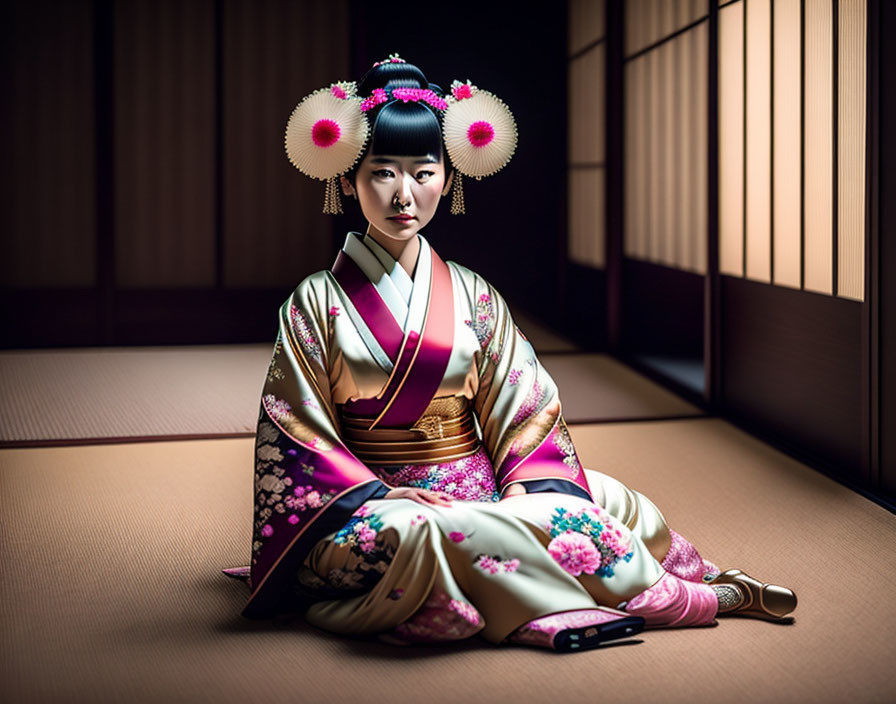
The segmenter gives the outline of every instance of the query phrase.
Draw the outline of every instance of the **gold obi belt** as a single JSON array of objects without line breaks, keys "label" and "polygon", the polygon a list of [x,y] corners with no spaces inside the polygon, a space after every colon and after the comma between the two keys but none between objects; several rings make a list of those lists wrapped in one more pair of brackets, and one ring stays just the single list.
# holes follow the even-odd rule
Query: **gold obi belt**
[{"label": "gold obi belt", "polygon": [[378,428],[369,429],[374,419],[349,413],[340,407],[343,440],[355,456],[366,464],[375,466],[442,463],[456,460],[474,453],[480,445],[469,399],[462,396],[435,397],[417,422],[410,429]]}]

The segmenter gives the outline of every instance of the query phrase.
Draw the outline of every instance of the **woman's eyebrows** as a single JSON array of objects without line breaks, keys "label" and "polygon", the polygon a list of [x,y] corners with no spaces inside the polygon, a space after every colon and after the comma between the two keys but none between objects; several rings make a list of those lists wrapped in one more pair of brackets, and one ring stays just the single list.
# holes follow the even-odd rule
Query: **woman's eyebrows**
[{"label": "woman's eyebrows", "polygon": [[[432,155],[428,155],[414,160],[414,164],[438,163],[438,159]],[[386,157],[374,157],[371,161],[377,164],[381,164],[398,163],[399,159],[393,159]]]}]

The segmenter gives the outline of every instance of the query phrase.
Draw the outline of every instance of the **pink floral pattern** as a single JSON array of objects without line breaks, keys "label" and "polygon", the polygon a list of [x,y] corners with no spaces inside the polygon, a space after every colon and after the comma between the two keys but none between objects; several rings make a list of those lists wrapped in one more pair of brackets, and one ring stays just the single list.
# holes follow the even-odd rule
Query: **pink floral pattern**
[{"label": "pink floral pattern", "polygon": [[574,445],[565,422],[562,418],[559,418],[551,437],[554,446],[557,447],[564,456],[563,461],[572,470],[571,477],[576,479],[582,467],[577,455]]},{"label": "pink floral pattern", "polygon": [[574,576],[579,576],[584,572],[588,574],[594,574],[601,566],[601,554],[590,539],[579,533],[569,532],[560,535],[553,539],[547,548],[551,555],[565,571]]},{"label": "pink floral pattern", "polygon": [[375,548],[378,535],[383,526],[382,522],[378,516],[370,511],[368,507],[362,506],[365,511],[359,514],[360,509],[354,513],[351,519],[335,536],[334,543],[341,545],[347,544],[357,553],[370,554]]},{"label": "pink floral pattern", "polygon": [[457,613],[469,623],[474,626],[478,626],[481,621],[481,618],[477,610],[472,605],[465,602],[454,599],[451,599],[449,603],[449,608],[453,611]]},{"label": "pink floral pattern", "polygon": [[262,400],[265,408],[274,420],[280,422],[292,411],[291,405],[285,399],[279,399],[272,394],[266,394]]},{"label": "pink floral pattern", "polygon": [[[296,453],[292,448],[283,454],[276,444],[280,433],[276,426],[268,422],[261,422],[258,427],[256,439],[255,494],[255,510],[253,554],[257,554],[262,548],[264,541],[275,534],[277,521],[285,519],[289,525],[294,526],[300,522],[306,512],[322,508],[332,500],[338,492],[334,487],[322,492],[309,485],[298,486],[281,465],[286,461],[292,461]],[[264,399],[265,406],[272,417],[278,419],[290,412],[289,404],[268,394]],[[302,462],[303,469],[310,475],[314,469]]]},{"label": "pink floral pattern", "polygon": [[407,621],[397,626],[392,633],[404,642],[433,642],[461,640],[472,636],[484,627],[484,622],[480,614],[472,605],[452,598],[444,592],[436,592],[430,596],[420,609]]},{"label": "pink floral pattern", "polygon": [[476,336],[481,348],[485,349],[492,340],[494,333],[494,327],[493,322],[495,318],[494,307],[489,293],[481,293],[475,305],[474,320],[464,320],[465,324],[471,328]]},{"label": "pink floral pattern", "polygon": [[610,610],[594,609],[584,609],[547,615],[531,621],[520,627],[509,636],[507,640],[511,642],[544,647],[553,648],[554,638],[559,632],[569,629],[581,629],[616,621],[628,616]]},{"label": "pink floral pattern", "polygon": [[501,573],[515,573],[519,567],[520,563],[519,559],[514,558],[509,560],[504,560],[499,556],[492,556],[482,554],[478,555],[473,564],[484,572],[494,575]]},{"label": "pink floral pattern", "polygon": [[720,574],[719,568],[714,564],[703,559],[692,544],[675,531],[670,529],[671,543],[669,550],[661,563],[662,567],[668,572],[688,581],[697,582],[706,582],[710,581]]},{"label": "pink floral pattern", "polygon": [[305,354],[312,358],[320,364],[322,359],[321,347],[306,316],[293,304],[290,308],[290,315],[293,329],[300,344]]},{"label": "pink floral pattern", "polygon": [[556,508],[546,529],[553,538],[547,550],[562,568],[574,576],[584,574],[596,574],[603,577],[613,577],[615,567],[620,560],[627,562],[633,558],[631,538],[624,534],[602,507],[596,505],[582,509],[575,514],[562,507]]},{"label": "pink floral pattern", "polygon": [[535,377],[528,393],[516,412],[512,421],[512,425],[517,426],[536,414],[542,407],[546,397],[545,388]]},{"label": "pink floral pattern", "polygon": [[446,463],[419,465],[406,465],[398,467],[371,467],[372,471],[382,480],[391,486],[414,486],[447,493],[459,500],[472,501],[497,501],[501,497],[498,493],[492,465],[484,449],[480,447],[476,452],[468,456]]}]

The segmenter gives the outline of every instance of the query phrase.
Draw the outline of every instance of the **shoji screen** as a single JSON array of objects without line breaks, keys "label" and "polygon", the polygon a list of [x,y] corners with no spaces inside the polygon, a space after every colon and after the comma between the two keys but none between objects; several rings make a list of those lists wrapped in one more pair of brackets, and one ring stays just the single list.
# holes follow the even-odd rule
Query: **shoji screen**
[{"label": "shoji screen", "polygon": [[865,299],[867,59],[867,0],[736,0],[718,5],[719,318],[721,322],[719,364],[719,404],[731,416],[833,472],[865,486],[871,484],[869,465],[871,390]]},{"label": "shoji screen", "polygon": [[682,390],[702,397],[704,386],[703,346],[704,278],[707,266],[708,222],[708,164],[707,143],[709,35],[708,0],[629,0],[624,7],[623,83],[624,109],[622,132],[624,142],[622,332],[622,351],[633,361],[679,384]]},{"label": "shoji screen", "polygon": [[658,3],[633,0],[626,3],[625,84],[625,212],[624,249],[626,256],[696,273],[705,273],[707,232],[706,212],[707,176],[706,136],[707,96],[706,68],[708,60],[707,2],[676,0]]},{"label": "shoji screen", "polygon": [[719,130],[720,268],[723,274],[862,301],[864,296],[866,0],[737,0],[719,6]]},{"label": "shoji screen", "polygon": [[568,254],[570,260],[587,266],[602,268],[605,263],[605,125],[605,66],[606,56],[605,29],[605,1],[574,0],[570,2],[568,79],[569,83],[569,139],[568,143],[569,223]]},{"label": "shoji screen", "polygon": [[[566,314],[578,343],[591,348],[603,347],[606,339],[607,235],[607,147],[606,143],[607,7],[605,0],[569,0],[567,63],[568,97],[567,186],[567,234],[565,280]],[[582,325],[581,320],[589,320],[588,325]]]}]

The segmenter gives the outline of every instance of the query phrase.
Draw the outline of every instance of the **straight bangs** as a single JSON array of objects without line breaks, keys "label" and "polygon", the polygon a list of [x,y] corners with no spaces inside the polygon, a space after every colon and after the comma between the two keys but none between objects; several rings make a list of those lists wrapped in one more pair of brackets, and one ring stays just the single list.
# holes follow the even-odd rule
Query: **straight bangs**
[{"label": "straight bangs", "polygon": [[433,156],[438,159],[443,156],[441,127],[438,119],[432,111],[420,104],[412,102],[405,103],[398,101],[383,106],[374,122],[370,153],[380,155],[411,156]]}]

